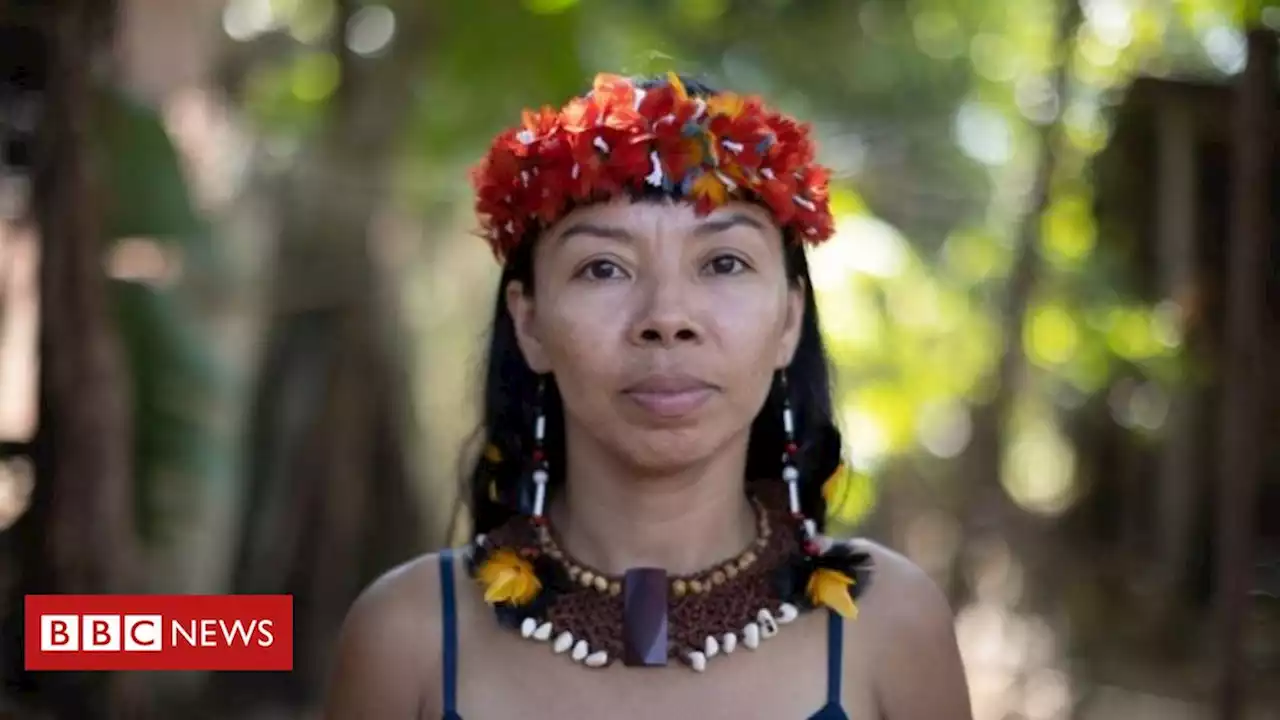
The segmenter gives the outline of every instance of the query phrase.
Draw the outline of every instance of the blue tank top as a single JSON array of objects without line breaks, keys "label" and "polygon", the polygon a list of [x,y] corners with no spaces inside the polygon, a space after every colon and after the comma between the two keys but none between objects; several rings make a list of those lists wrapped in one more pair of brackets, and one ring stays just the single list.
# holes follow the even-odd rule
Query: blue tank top
[{"label": "blue tank top", "polygon": [[[458,644],[454,582],[453,555],[452,550],[445,550],[440,554],[443,636],[443,720],[463,720],[457,711],[457,686]],[[829,610],[827,640],[827,702],[807,720],[849,720],[840,702],[841,695],[843,622],[841,616]]]}]

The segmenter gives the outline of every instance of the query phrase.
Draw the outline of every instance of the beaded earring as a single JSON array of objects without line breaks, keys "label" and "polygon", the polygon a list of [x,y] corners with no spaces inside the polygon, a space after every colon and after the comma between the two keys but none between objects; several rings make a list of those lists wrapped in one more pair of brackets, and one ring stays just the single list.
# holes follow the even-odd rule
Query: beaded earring
[{"label": "beaded earring", "polygon": [[546,522],[544,513],[546,497],[546,490],[549,479],[548,463],[546,458],[544,445],[546,424],[545,409],[545,380],[540,377],[535,404],[534,437],[532,455],[532,470],[530,479],[533,485],[533,498],[530,519],[535,526],[544,526]]},{"label": "beaded earring", "polygon": [[786,439],[782,461],[782,479],[788,487],[789,510],[792,517],[798,524],[799,539],[806,554],[812,556],[820,554],[821,549],[817,539],[817,524],[805,516],[801,507],[799,486],[801,478],[798,460],[798,445],[795,438],[795,425],[786,374],[784,370],[779,370],[778,374],[782,403],[782,418],[783,428]]}]

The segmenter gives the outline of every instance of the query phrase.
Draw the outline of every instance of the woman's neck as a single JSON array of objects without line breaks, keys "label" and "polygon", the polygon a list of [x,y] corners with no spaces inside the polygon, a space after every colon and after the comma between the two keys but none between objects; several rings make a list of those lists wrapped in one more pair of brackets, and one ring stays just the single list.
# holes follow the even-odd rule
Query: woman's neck
[{"label": "woman's neck", "polygon": [[642,475],[593,443],[568,448],[566,489],[551,503],[550,518],[565,549],[580,562],[612,575],[637,567],[660,567],[672,574],[695,573],[740,553],[754,539],[756,522],[751,504],[743,491],[746,437],[709,460],[662,476]]}]

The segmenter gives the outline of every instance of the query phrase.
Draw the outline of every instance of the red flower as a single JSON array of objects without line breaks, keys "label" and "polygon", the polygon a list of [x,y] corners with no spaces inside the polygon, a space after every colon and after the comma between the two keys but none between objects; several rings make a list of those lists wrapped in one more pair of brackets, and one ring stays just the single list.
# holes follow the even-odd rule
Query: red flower
[{"label": "red flower", "polygon": [[682,181],[688,172],[702,164],[705,158],[702,140],[693,138],[685,138],[676,133],[659,135],[655,138],[654,145],[658,153],[663,166],[664,173],[671,182],[677,184]]},{"label": "red flower", "polygon": [[568,103],[562,111],[560,120],[562,128],[570,133],[582,133],[596,127],[601,116],[601,106],[593,100],[582,98],[575,98]]},{"label": "red flower", "polygon": [[593,81],[592,98],[606,105],[622,104],[630,107],[634,106],[636,89],[631,81],[626,78],[614,74],[602,73],[597,75]]},{"label": "red flower", "polygon": [[756,189],[757,193],[770,210],[780,225],[785,225],[795,216],[797,208],[794,202],[795,187],[790,178],[781,177],[764,178]]},{"label": "red flower", "polygon": [[[574,150],[574,160],[570,167],[569,174],[566,181],[569,196],[575,200],[582,201],[589,199],[605,178],[603,163],[595,150],[588,145],[584,151]],[[576,139],[575,144],[586,144],[580,139]]]},{"label": "red flower", "polygon": [[678,79],[671,75],[666,86],[650,89],[643,94],[629,81],[617,75],[598,74],[588,97],[571,99],[560,111],[547,107],[523,112],[519,126],[498,135],[472,175],[482,232],[499,258],[506,256],[531,231],[555,222],[571,202],[588,202],[613,196],[628,188],[637,188],[653,176],[655,153],[665,182],[680,186],[692,171],[699,173],[688,189],[699,213],[706,213],[735,196],[756,201],[771,211],[776,221],[807,242],[819,242],[833,234],[826,170],[815,164],[808,126],[766,109],[760,99],[724,93],[702,99],[690,96]]},{"label": "red flower", "polygon": [[[555,132],[559,127],[559,112],[548,106],[544,106],[537,112],[526,110],[522,113],[522,129],[530,133],[532,142],[539,141]],[[516,133],[518,138],[520,133]]]},{"label": "red flower", "polygon": [[805,198],[815,202],[826,202],[829,196],[829,172],[822,166],[810,164],[801,169],[797,174],[797,181],[802,194]]},{"label": "red flower", "polygon": [[642,99],[638,111],[642,116],[652,121],[656,121],[673,112],[677,102],[675,91],[670,87],[664,86],[648,90]]},{"label": "red flower", "polygon": [[624,186],[638,186],[652,170],[650,135],[638,133],[625,134],[621,133],[612,133],[606,136],[610,149],[608,163],[609,170],[614,180]]}]

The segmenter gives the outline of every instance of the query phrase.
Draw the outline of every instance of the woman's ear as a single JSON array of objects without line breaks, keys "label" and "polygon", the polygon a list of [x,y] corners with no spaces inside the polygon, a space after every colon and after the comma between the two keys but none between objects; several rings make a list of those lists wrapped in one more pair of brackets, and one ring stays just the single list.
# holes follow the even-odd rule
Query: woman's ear
[{"label": "woman's ear", "polygon": [[782,336],[778,345],[778,354],[775,363],[777,369],[785,369],[791,363],[797,348],[804,320],[805,308],[806,286],[804,278],[800,278],[788,285],[786,301],[787,306],[784,321]]},{"label": "woman's ear", "polygon": [[531,292],[527,291],[522,282],[518,280],[512,280],[505,287],[505,296],[507,309],[512,319],[518,345],[530,369],[539,374],[550,372],[549,364],[542,344],[537,334],[535,300]]}]

